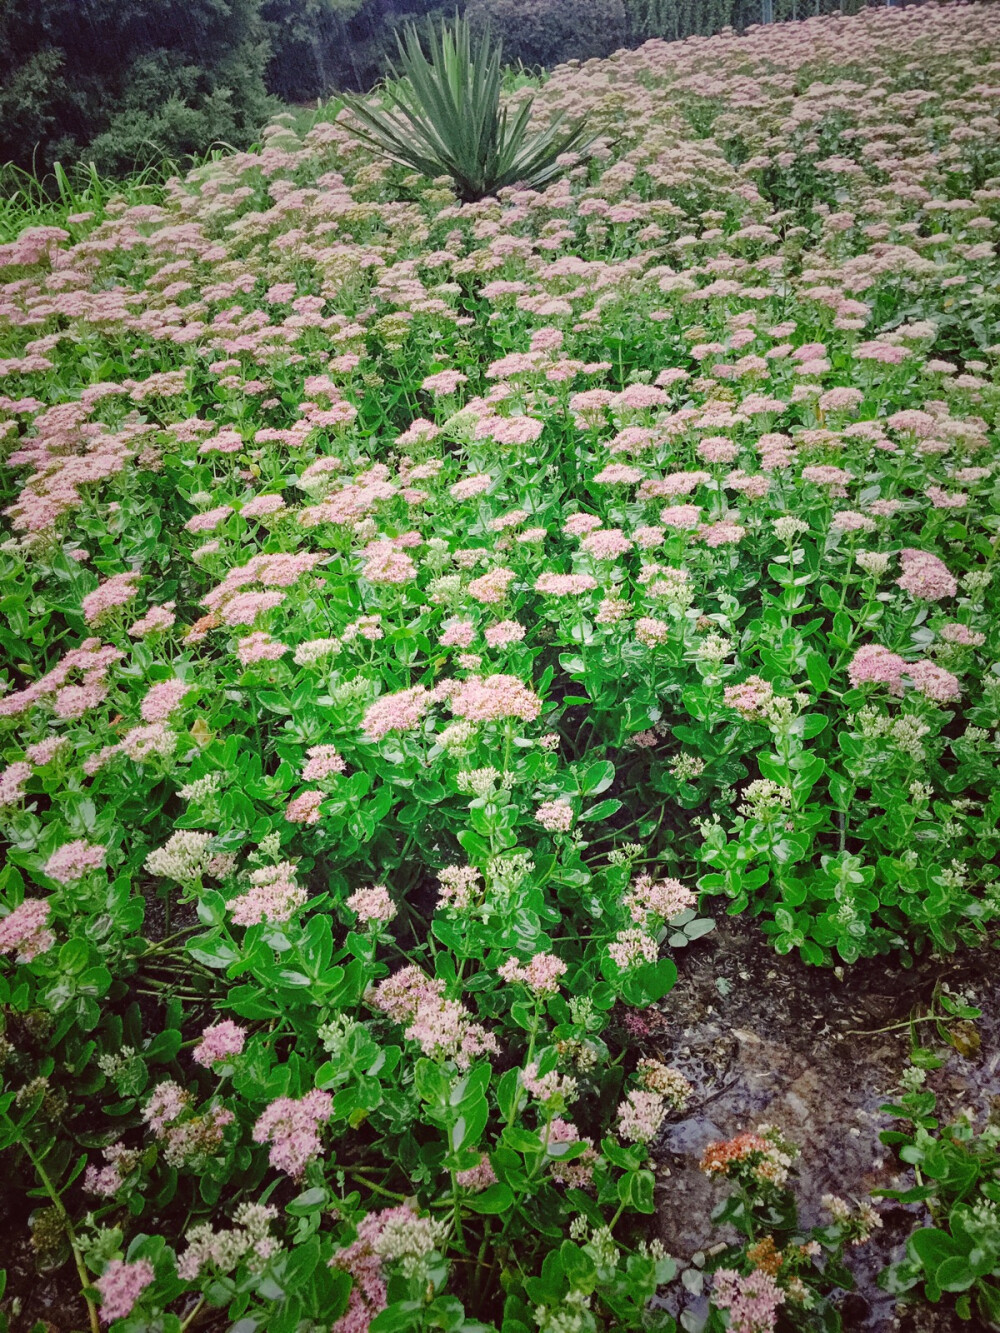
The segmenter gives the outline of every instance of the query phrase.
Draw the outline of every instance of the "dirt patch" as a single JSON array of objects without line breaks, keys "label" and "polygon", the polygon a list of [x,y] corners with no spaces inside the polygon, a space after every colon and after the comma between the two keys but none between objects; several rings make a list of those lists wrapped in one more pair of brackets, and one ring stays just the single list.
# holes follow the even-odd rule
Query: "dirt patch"
[{"label": "dirt patch", "polygon": [[[778,1124],[802,1149],[796,1185],[802,1223],[808,1226],[824,1221],[819,1201],[826,1192],[863,1199],[872,1189],[912,1183],[877,1137],[892,1122],[878,1110],[908,1064],[909,1027],[883,1032],[931,1001],[936,986],[944,982],[982,1009],[980,1049],[966,1058],[954,1051],[944,1067],[928,1076],[943,1114],[962,1105],[981,1111],[1000,1090],[1000,1005],[989,977],[996,955],[987,947],[952,958],[927,958],[908,970],[888,959],[860,962],[840,975],[776,955],[752,921],[722,917],[717,930],[678,955],[679,980],[663,1006],[664,1027],[642,1042],[649,1053],[682,1070],[697,1090],[685,1117],[668,1125],[657,1145],[658,1160],[666,1173],[658,1228],[667,1250],[682,1262],[725,1237],[709,1220],[721,1192],[697,1168],[704,1146],[762,1122]],[[878,1271],[899,1254],[920,1209],[886,1202],[880,1205],[885,1227],[849,1257],[859,1288],[844,1303],[844,1328],[872,1332],[968,1329],[943,1310],[903,1310],[874,1284]],[[924,1043],[937,1042],[933,1023],[919,1027]]]}]

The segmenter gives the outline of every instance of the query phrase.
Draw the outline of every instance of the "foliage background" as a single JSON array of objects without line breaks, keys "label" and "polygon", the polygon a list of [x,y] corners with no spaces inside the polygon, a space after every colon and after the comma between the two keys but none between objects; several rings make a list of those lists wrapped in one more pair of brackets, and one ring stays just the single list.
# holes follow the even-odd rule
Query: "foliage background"
[{"label": "foliage background", "polygon": [[[291,104],[316,99],[339,89],[368,90],[385,74],[396,49],[396,33],[405,22],[438,18],[465,9],[465,0],[446,5],[431,0],[157,0],[0,0],[0,160],[45,177],[56,163],[93,162],[100,171],[118,176],[160,162],[206,154],[213,146],[248,148],[280,100]],[[602,56],[621,46],[634,46],[650,38],[675,39],[718,32],[728,24],[740,30],[762,19],[762,0],[470,0],[469,16],[480,29],[487,26],[504,39],[507,60],[534,68]],[[856,12],[863,0],[773,0],[776,21],[836,10]]]}]

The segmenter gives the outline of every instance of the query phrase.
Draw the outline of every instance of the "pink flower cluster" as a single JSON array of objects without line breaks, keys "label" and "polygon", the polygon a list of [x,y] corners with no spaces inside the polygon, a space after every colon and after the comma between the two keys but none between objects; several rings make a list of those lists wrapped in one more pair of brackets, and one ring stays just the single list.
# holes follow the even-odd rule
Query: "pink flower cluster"
[{"label": "pink flower cluster", "polygon": [[538,995],[554,994],[558,991],[560,979],[567,971],[567,965],[554,954],[541,952],[534,955],[527,964],[522,964],[515,958],[508,959],[498,970],[500,977],[508,983],[520,982]]},{"label": "pink flower cluster", "polygon": [[105,618],[112,610],[129,602],[137,595],[138,589],[136,585],[140,576],[138,572],[129,572],[112,576],[91,593],[83,598],[82,607],[85,620],[89,624],[94,624]]},{"label": "pink flower cluster", "polygon": [[26,785],[33,775],[34,770],[31,763],[22,761],[16,761],[6,767],[0,775],[0,809],[21,803],[25,795]]},{"label": "pink flower cluster", "polygon": [[762,717],[774,696],[773,685],[753,674],[740,684],[724,687],[724,703],[749,720],[755,720]]},{"label": "pink flower cluster", "polygon": [[77,839],[60,847],[49,856],[44,868],[44,873],[50,878],[64,885],[72,883],[103,866],[106,854],[106,847],[91,844],[84,839]]},{"label": "pink flower cluster", "polygon": [[322,1148],[319,1131],[322,1124],[330,1118],[333,1102],[331,1094],[314,1089],[298,1099],[283,1097],[272,1102],[259,1117],[254,1127],[252,1137],[256,1143],[269,1144],[269,1160],[272,1166],[298,1180],[304,1175],[307,1166],[321,1154]]},{"label": "pink flower cluster", "polygon": [[172,679],[152,685],[141,702],[140,715],[146,723],[159,723],[166,722],[170,715],[177,710],[184,698],[192,689],[190,683],[178,679]]},{"label": "pink flower cluster", "polygon": [[[585,1189],[593,1183],[593,1171],[598,1158],[592,1139],[583,1137],[574,1123],[556,1116],[549,1122],[546,1146],[546,1152],[551,1161],[549,1172],[551,1180],[572,1189]],[[583,1152],[568,1160],[564,1157],[565,1146],[583,1145]]]},{"label": "pink flower cluster", "polygon": [[425,687],[419,685],[390,695],[383,696],[370,705],[365,714],[362,725],[367,740],[377,742],[393,731],[406,731],[415,729],[433,702],[433,698]]},{"label": "pink flower cluster", "polygon": [[397,914],[397,909],[387,889],[383,884],[357,890],[346,899],[346,906],[367,924],[378,923],[389,923]]},{"label": "pink flower cluster", "polygon": [[8,953],[16,951],[18,963],[29,963],[52,948],[55,942],[55,935],[48,926],[50,909],[47,901],[40,899],[26,899],[0,920],[0,953]]},{"label": "pink flower cluster", "polygon": [[759,1268],[745,1276],[732,1269],[717,1269],[713,1281],[712,1300],[716,1306],[729,1312],[729,1328],[732,1333],[774,1333],[779,1306],[785,1302],[785,1295],[772,1275]]},{"label": "pink flower cluster", "polygon": [[499,1046],[494,1036],[472,1020],[467,1012],[458,1002],[446,999],[444,982],[426,976],[418,966],[407,966],[382,982],[369,994],[370,1003],[397,1022],[408,1024],[403,1035],[419,1045],[425,1055],[436,1060],[452,1060],[461,1069],[467,1068],[481,1054],[499,1054]]},{"label": "pink flower cluster", "polygon": [[195,1062],[209,1069],[219,1061],[228,1060],[242,1052],[245,1045],[247,1030],[231,1020],[223,1020],[215,1024],[205,1028],[198,1043],[192,1051],[192,1057]]},{"label": "pink flower cluster", "polygon": [[660,1093],[649,1089],[630,1089],[619,1106],[617,1113],[617,1131],[620,1137],[631,1142],[648,1143],[655,1137],[665,1116],[667,1107],[666,1100]]},{"label": "pink flower cluster", "polygon": [[472,678],[458,685],[450,694],[450,706],[453,713],[472,722],[481,722],[512,718],[528,721],[536,719],[541,711],[541,702],[535,694],[516,677],[505,674],[496,674],[483,678]]},{"label": "pink flower cluster", "polygon": [[306,903],[306,890],[296,882],[294,865],[287,861],[272,866],[258,868],[251,873],[251,888],[234,899],[229,904],[233,924],[247,926],[262,922],[281,923],[287,921]]},{"label": "pink flower cluster", "polygon": [[302,770],[301,776],[304,781],[321,781],[331,776],[343,773],[346,769],[346,761],[338,754],[335,746],[328,744],[310,747],[306,752],[308,761]]},{"label": "pink flower cluster", "polygon": [[535,816],[540,825],[550,832],[568,832],[573,823],[574,813],[571,804],[565,800],[546,801],[537,807]]},{"label": "pink flower cluster", "polygon": [[695,893],[676,879],[667,878],[657,881],[648,873],[635,878],[623,901],[633,921],[643,926],[650,914],[668,921],[682,912],[694,906],[696,899]]},{"label": "pink flower cluster", "polygon": [[320,789],[306,789],[288,803],[285,809],[285,817],[289,822],[310,825],[318,823],[320,819],[320,807],[326,796]]},{"label": "pink flower cluster", "polygon": [[155,1281],[155,1273],[151,1264],[143,1259],[130,1262],[122,1259],[113,1259],[93,1285],[101,1296],[101,1317],[107,1324],[130,1315],[144,1292]]},{"label": "pink flower cluster", "polygon": [[930,553],[910,548],[901,551],[900,557],[903,573],[896,583],[915,598],[928,601],[936,601],[955,596],[959,586],[942,560]]},{"label": "pink flower cluster", "polygon": [[577,596],[594,589],[598,586],[596,579],[588,574],[560,574],[547,572],[538,576],[535,582],[535,591],[552,596]]}]

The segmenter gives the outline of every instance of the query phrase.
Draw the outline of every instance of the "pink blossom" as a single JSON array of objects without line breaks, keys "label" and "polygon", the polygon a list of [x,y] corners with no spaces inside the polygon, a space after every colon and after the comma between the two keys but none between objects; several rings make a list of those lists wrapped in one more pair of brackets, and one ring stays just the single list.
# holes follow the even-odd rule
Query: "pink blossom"
[{"label": "pink blossom", "polygon": [[138,591],[136,584],[140,576],[138,572],[130,572],[111,576],[94,591],[83,598],[82,611],[88,624],[94,624],[105,618],[109,612],[133,599]]},{"label": "pink blossom", "polygon": [[929,486],[925,493],[934,508],[946,510],[963,508],[968,504],[969,496],[962,492],[947,492],[939,486]]},{"label": "pink blossom", "polygon": [[516,958],[508,959],[499,969],[499,976],[508,983],[520,982],[537,994],[554,994],[558,991],[560,978],[567,972],[567,966],[563,961],[551,953],[540,952],[532,957],[526,965],[522,965]]},{"label": "pink blossom", "polygon": [[656,939],[641,929],[625,929],[618,932],[613,941],[608,944],[608,954],[618,967],[625,970],[657,961],[659,954],[659,947]]},{"label": "pink blossom", "polygon": [[230,505],[222,505],[210,510],[194,515],[184,526],[186,531],[193,534],[198,534],[215,530],[234,512]]},{"label": "pink blossom", "polygon": [[961,623],[949,623],[940,627],[939,632],[941,638],[947,642],[961,646],[970,647],[982,647],[986,641],[986,636]]},{"label": "pink blossom", "polygon": [[469,477],[455,483],[449,488],[449,492],[453,498],[460,501],[473,498],[489,489],[492,484],[492,479],[489,474],[481,473]]},{"label": "pink blossom", "polygon": [[48,927],[50,909],[47,901],[40,899],[26,899],[0,920],[0,953],[17,952],[17,963],[29,963],[52,947],[55,942],[55,935]]},{"label": "pink blossom", "polygon": [[595,484],[610,485],[630,485],[640,482],[644,476],[641,470],[622,463],[611,463],[594,476],[593,480]]},{"label": "pink blossom", "polygon": [[[547,1152],[551,1159],[550,1174],[553,1181],[571,1188],[584,1189],[593,1183],[593,1168],[599,1158],[591,1139],[581,1136],[575,1124],[554,1116],[548,1125]],[[586,1147],[582,1154],[568,1161],[557,1151],[561,1144],[582,1144]]]},{"label": "pink blossom", "polygon": [[256,631],[238,640],[236,647],[237,657],[244,667],[267,661],[278,661],[288,650],[288,646],[279,640],[274,639],[270,634],[262,631]]},{"label": "pink blossom", "polygon": [[155,1280],[155,1273],[151,1264],[143,1259],[131,1262],[115,1258],[108,1264],[103,1273],[93,1284],[101,1296],[101,1317],[107,1324],[131,1314],[142,1294]]},{"label": "pink blossom", "polygon": [[498,415],[485,417],[477,425],[475,433],[477,438],[489,438],[499,445],[523,446],[532,443],[539,438],[543,429],[543,422],[526,414],[506,417]]},{"label": "pink blossom", "polygon": [[741,684],[724,687],[724,701],[727,707],[732,708],[748,719],[759,719],[773,699],[773,686],[754,674]]},{"label": "pink blossom", "polygon": [[848,667],[848,676],[853,688],[858,688],[864,684],[887,684],[893,693],[898,693],[902,674],[907,670],[907,665],[903,658],[878,644],[869,644],[858,649]]},{"label": "pink blossom", "polygon": [[482,678],[473,678],[462,683],[451,693],[450,704],[452,712],[473,722],[490,721],[505,718],[518,718],[524,721],[533,721],[541,712],[541,701],[518,678],[505,674],[497,674]]},{"label": "pink blossom", "polygon": [[835,512],[831,519],[831,527],[835,530],[846,532],[861,532],[870,533],[876,530],[877,526],[873,520],[865,515],[856,511],[844,510]]},{"label": "pink blossom", "polygon": [[242,518],[255,518],[272,516],[279,513],[286,508],[285,502],[280,494],[262,494],[244,503],[240,511]]},{"label": "pink blossom", "polygon": [[256,1143],[269,1143],[269,1159],[272,1166],[298,1180],[302,1177],[308,1164],[319,1156],[322,1151],[319,1130],[321,1125],[331,1117],[333,1102],[331,1094],[318,1090],[312,1090],[299,1099],[287,1097],[278,1098],[267,1107],[255,1124],[252,1137]]},{"label": "pink blossom", "polygon": [[[35,765],[45,766],[71,747],[67,736],[52,736],[25,748],[25,758]],[[1,799],[0,804],[4,804]]]},{"label": "pink blossom", "polygon": [[568,832],[572,825],[574,816],[572,806],[566,800],[555,800],[540,804],[536,811],[536,818],[543,828],[551,832]]},{"label": "pink blossom", "polygon": [[702,526],[699,530],[699,536],[708,546],[715,548],[725,545],[731,545],[738,544],[746,534],[746,528],[738,524],[728,521],[721,521],[716,523]]},{"label": "pink blossom", "polygon": [[702,510],[697,505],[670,505],[660,511],[659,520],[666,528],[685,530],[693,530],[698,528],[701,522]]},{"label": "pink blossom", "polygon": [[20,761],[16,761],[6,767],[0,774],[0,808],[18,804],[24,799],[26,782],[31,779],[34,770],[31,763]]},{"label": "pink blossom", "polygon": [[142,1113],[142,1117],[156,1138],[163,1138],[169,1126],[180,1118],[192,1103],[192,1094],[172,1080],[165,1080],[156,1086],[147,1101]]},{"label": "pink blossom", "polygon": [[370,1004],[388,1014],[395,1022],[402,1022],[410,1018],[422,1003],[441,998],[444,993],[444,984],[439,978],[429,978],[417,965],[408,965],[379,983],[368,995]]},{"label": "pink blossom", "polygon": [[432,697],[425,687],[419,685],[390,695],[383,696],[370,705],[365,714],[362,725],[365,736],[369,741],[378,742],[392,731],[408,731],[416,728],[433,701]]},{"label": "pink blossom", "polygon": [[334,775],[343,773],[346,769],[346,761],[337,753],[335,745],[320,745],[311,747],[307,751],[308,761],[304,767],[301,776],[304,781],[320,781]]},{"label": "pink blossom", "polygon": [[650,874],[642,874],[635,879],[624,899],[624,904],[634,922],[644,926],[648,913],[667,921],[693,907],[696,901],[695,893],[676,879],[667,878],[657,881]]},{"label": "pink blossom", "polygon": [[231,1020],[223,1020],[204,1029],[199,1042],[192,1051],[192,1057],[195,1062],[210,1069],[216,1062],[228,1059],[241,1053],[244,1047],[247,1034],[247,1030]]},{"label": "pink blossom", "polygon": [[140,716],[148,723],[165,722],[180,705],[185,696],[192,688],[190,683],[177,679],[173,679],[160,682],[151,686],[140,704]]},{"label": "pink blossom", "polygon": [[701,442],[697,449],[698,456],[704,461],[710,463],[730,463],[738,457],[739,449],[733,442],[725,438],[710,438]]},{"label": "pink blossom", "polygon": [[933,436],[937,429],[937,424],[934,418],[929,413],[914,409],[904,409],[889,416],[888,421],[889,426],[900,433],[911,433],[920,438],[928,438]]},{"label": "pink blossom", "polygon": [[899,553],[903,572],[896,584],[917,599],[933,601],[955,596],[958,590],[957,582],[941,560],[930,553],[907,547]]},{"label": "pink blossom", "polygon": [[445,624],[437,642],[443,647],[457,646],[463,648],[469,647],[475,638],[476,628],[472,621],[462,620],[451,620]]},{"label": "pink blossom", "polygon": [[251,872],[251,888],[228,903],[234,924],[248,926],[263,922],[282,923],[290,919],[306,902],[306,891],[296,882],[294,865],[288,861],[272,866],[262,867]]},{"label": "pink blossom", "polygon": [[598,586],[596,579],[587,574],[570,574],[542,573],[535,581],[535,590],[544,594],[556,596],[575,596],[594,589]]},{"label": "pink blossom", "polygon": [[566,535],[579,537],[602,527],[601,521],[597,516],[584,513],[571,514],[564,524],[562,530]]},{"label": "pink blossom", "polygon": [[492,648],[522,641],[526,633],[525,629],[519,622],[511,620],[505,620],[487,628],[484,632],[484,637],[488,646]]},{"label": "pink blossom", "polygon": [[942,703],[957,701],[961,696],[961,689],[958,679],[950,672],[931,662],[924,660],[908,665],[905,669],[905,674],[916,691],[933,702]]},{"label": "pink blossom", "polygon": [[134,638],[142,639],[153,633],[163,632],[172,627],[177,619],[171,605],[167,605],[150,607],[145,615],[133,623],[128,629],[129,636]]},{"label": "pink blossom", "polygon": [[421,389],[436,394],[453,394],[458,386],[468,381],[468,377],[461,372],[451,369],[446,369],[426,377],[422,382]]},{"label": "pink blossom", "polygon": [[714,1275],[712,1297],[716,1306],[729,1312],[729,1327],[732,1333],[773,1333],[776,1326],[778,1308],[787,1299],[773,1276],[759,1268],[745,1276],[732,1269],[718,1269]]},{"label": "pink blossom", "polygon": [[365,561],[361,575],[369,582],[376,585],[399,585],[412,581],[416,576],[417,568],[412,559],[403,551],[398,549],[392,541],[383,540],[369,544],[363,553]]},{"label": "pink blossom", "polygon": [[325,794],[317,789],[307,789],[287,803],[285,810],[285,817],[289,822],[306,824],[310,825],[318,823],[320,818],[319,808],[325,798]]},{"label": "pink blossom", "polygon": [[478,1165],[456,1173],[456,1182],[462,1188],[475,1192],[480,1192],[495,1183],[497,1178],[488,1157],[483,1154]]},{"label": "pink blossom", "polygon": [[635,624],[635,637],[640,643],[649,648],[653,648],[668,642],[671,636],[671,630],[668,622],[652,617],[645,616],[639,618]]},{"label": "pink blossom", "polygon": [[104,864],[106,847],[92,844],[83,839],[78,839],[62,846],[52,853],[45,865],[44,872],[48,877],[64,885],[74,882],[82,878],[93,870],[101,868]]},{"label": "pink blossom", "polygon": [[644,1089],[631,1089],[618,1107],[617,1134],[628,1142],[648,1143],[656,1136],[666,1112],[665,1100],[660,1093]]},{"label": "pink blossom", "polygon": [[821,411],[851,411],[860,405],[864,397],[862,391],[854,387],[840,386],[826,391],[819,397],[818,404]]},{"label": "pink blossom", "polygon": [[470,581],[467,590],[470,596],[482,604],[497,604],[505,599],[510,584],[516,577],[515,572],[509,568],[497,567]]},{"label": "pink blossom", "polygon": [[285,598],[285,594],[278,592],[247,592],[237,594],[226,601],[220,612],[221,619],[227,626],[250,626],[261,616],[281,605]]},{"label": "pink blossom", "polygon": [[363,921],[369,924],[373,922],[387,923],[397,916],[397,908],[384,884],[360,889],[349,896],[345,905]]},{"label": "pink blossom", "polygon": [[814,465],[803,468],[802,473],[803,479],[817,485],[832,486],[842,486],[853,480],[852,474],[843,469],[829,465]]}]

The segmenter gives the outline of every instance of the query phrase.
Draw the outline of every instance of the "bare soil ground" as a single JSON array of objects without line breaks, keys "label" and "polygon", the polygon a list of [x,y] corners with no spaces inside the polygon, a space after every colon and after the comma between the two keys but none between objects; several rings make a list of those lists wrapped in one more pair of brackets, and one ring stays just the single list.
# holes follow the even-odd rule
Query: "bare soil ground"
[{"label": "bare soil ground", "polygon": [[[925,958],[907,970],[888,958],[861,962],[839,975],[776,956],[753,921],[721,917],[717,930],[680,954],[678,983],[663,1003],[662,1025],[643,1042],[649,1053],[682,1070],[697,1090],[684,1118],[670,1123],[658,1143],[658,1157],[664,1173],[659,1229],[667,1251],[683,1262],[725,1237],[709,1221],[720,1190],[699,1171],[698,1162],[705,1145],[762,1122],[778,1124],[801,1148],[797,1185],[801,1221],[808,1226],[824,1221],[819,1202],[825,1192],[862,1199],[873,1189],[913,1183],[877,1137],[892,1121],[878,1110],[907,1066],[911,1038],[906,1019],[928,1003],[942,981],[984,1010],[974,1032],[958,1032],[960,1046],[980,1045],[965,1057],[953,1049],[943,1068],[928,1075],[927,1086],[938,1093],[942,1117],[964,1105],[984,1114],[1000,1091],[1000,1010],[995,979],[996,950],[986,947],[949,958]],[[858,1287],[843,1303],[844,1328],[872,1333],[942,1333],[969,1328],[944,1308],[903,1308],[874,1284],[882,1266],[903,1253],[903,1243],[921,1210],[887,1201],[879,1205],[885,1224],[870,1243],[850,1255]],[[932,1023],[918,1025],[921,1041],[947,1052]]]}]

